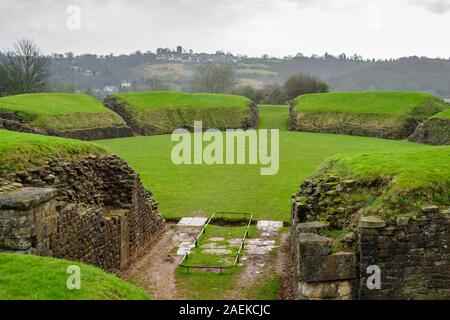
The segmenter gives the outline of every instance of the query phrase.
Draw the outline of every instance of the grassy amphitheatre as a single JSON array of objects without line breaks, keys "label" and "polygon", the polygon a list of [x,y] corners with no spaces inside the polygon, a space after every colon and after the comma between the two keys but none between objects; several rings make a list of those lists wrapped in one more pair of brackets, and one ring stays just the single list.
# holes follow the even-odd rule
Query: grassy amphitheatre
[{"label": "grassy amphitheatre", "polygon": [[450,107],[444,101],[426,93],[404,92],[369,92],[361,93],[357,92],[347,93],[340,93],[304,95],[298,98],[293,104],[290,117],[290,129],[294,131],[303,131],[329,133],[338,133],[394,139],[405,139],[413,133],[419,123]]},{"label": "grassy amphitheatre", "polygon": [[288,106],[261,106],[260,111],[260,128],[280,128],[280,172],[274,176],[261,176],[258,166],[243,165],[227,166],[177,166],[173,164],[170,157],[172,147],[176,144],[171,142],[169,135],[130,138],[100,141],[98,144],[109,148],[116,154],[126,159],[135,170],[139,172],[144,183],[153,193],[160,203],[160,211],[165,218],[178,218],[194,214],[203,215],[216,211],[244,211],[255,214],[257,220],[264,219],[290,221],[290,197],[298,188],[301,181],[309,177],[327,158],[340,154],[354,155],[364,153],[390,153],[400,151],[422,152],[434,147],[408,142],[341,135],[307,133],[287,131]]},{"label": "grassy amphitheatre", "polygon": [[[147,300],[148,297],[144,291],[136,286],[124,281],[113,275],[107,273],[98,268],[79,263],[56,259],[41,257],[12,254],[0,253],[0,299],[3,300]],[[81,277],[81,290],[71,290],[67,289],[66,284],[68,277],[67,268],[73,265],[80,267]]]},{"label": "grassy amphitheatre", "polygon": [[[300,183],[311,176],[332,175],[344,180],[355,180],[364,185],[376,185],[371,189],[357,187],[347,200],[365,204],[365,214],[413,214],[420,206],[429,204],[448,205],[450,182],[449,171],[450,147],[436,147],[410,142],[344,135],[288,131],[289,106],[259,106],[259,128],[280,129],[280,172],[273,176],[260,176],[260,166],[243,165],[225,166],[192,165],[176,166],[171,162],[171,152],[174,145],[169,135],[147,136],[99,141],[92,143],[0,130],[0,175],[30,166],[38,166],[49,158],[75,158],[88,154],[108,154],[112,152],[122,157],[140,174],[143,182],[160,204],[160,211],[165,218],[173,219],[196,215],[206,216],[213,211],[236,211],[253,213],[256,220],[279,220],[290,222],[290,195],[298,191]],[[88,279],[82,291],[68,292],[59,288],[65,284],[67,261],[0,254],[0,298],[15,299],[145,299],[146,295],[132,285],[125,283],[94,268],[82,265],[82,275]],[[367,124],[385,126],[388,122],[392,127],[383,127],[384,132],[402,132],[404,123],[412,116],[422,119],[429,118],[445,107],[439,100],[423,94],[406,94],[405,99],[394,93],[367,94],[367,98],[361,97],[357,104],[354,98],[362,94],[332,94],[328,97],[320,97],[325,101],[317,111],[315,104],[307,108],[333,123],[336,119],[332,103],[328,99],[338,96],[336,103],[354,95],[347,107],[341,109],[361,116],[359,126],[372,116],[377,120]],[[210,102],[219,98],[222,110],[239,109],[245,120],[249,117],[248,100],[227,96],[193,95],[161,94],[136,93],[127,95],[127,102],[118,96],[113,99],[115,103],[120,100],[122,105],[134,105],[131,115],[167,115],[170,109],[177,119],[170,118],[170,124],[193,125],[178,121],[193,121],[215,109]],[[184,270],[176,269],[176,286],[185,297],[199,299],[223,299],[236,288],[241,269],[234,269],[224,274],[193,272],[187,274]],[[245,289],[242,294],[251,299],[276,299],[279,280],[275,274]],[[239,229],[215,227],[214,234],[234,238],[243,232]],[[196,111],[182,118],[183,110],[192,108],[195,102],[204,101]],[[217,127],[227,119],[213,119],[204,126]],[[196,258],[210,261],[217,257],[203,255]],[[434,118],[448,118],[447,111]],[[159,123],[167,125],[166,118],[158,118]],[[257,230],[253,229],[249,237],[257,237]],[[373,107],[378,112],[368,113]],[[56,270],[51,275],[47,270]]]},{"label": "grassy amphitheatre", "polygon": [[133,93],[116,94],[105,99],[105,105],[122,116],[133,129],[136,133],[146,135],[170,133],[175,130],[181,128],[192,128],[195,121],[203,121],[203,127],[223,129],[234,128],[248,128],[256,126],[257,118],[257,106],[247,98],[230,95],[206,94],[198,94],[175,92],[137,92]]},{"label": "grassy amphitheatre", "polygon": [[76,94],[44,93],[46,94],[27,94],[0,98],[0,113],[5,112],[13,113],[21,117],[27,123],[34,127],[41,129],[50,129],[62,131],[114,127],[125,127],[126,125],[121,117],[104,107],[100,101],[88,95]]}]

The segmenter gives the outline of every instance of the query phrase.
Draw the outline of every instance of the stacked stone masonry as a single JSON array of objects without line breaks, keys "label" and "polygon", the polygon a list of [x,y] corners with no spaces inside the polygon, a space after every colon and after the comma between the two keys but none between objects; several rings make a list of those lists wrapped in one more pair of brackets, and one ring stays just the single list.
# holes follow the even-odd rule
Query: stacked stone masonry
[{"label": "stacked stone masonry", "polygon": [[[295,196],[292,203],[292,241],[294,268],[294,284],[297,299],[450,299],[450,212],[435,206],[422,208],[423,215],[414,218],[400,217],[394,222],[388,223],[377,217],[361,217],[357,231],[358,237],[351,237],[346,251],[332,253],[333,239],[319,235],[330,229],[330,223],[308,220],[307,213],[315,206],[303,204],[314,202],[314,196],[306,201]],[[368,287],[374,266],[380,270],[380,289]],[[356,238],[356,249],[353,250],[352,238]],[[321,215],[312,215],[312,219]]]},{"label": "stacked stone masonry", "polygon": [[164,219],[157,214],[157,203],[141,184],[139,176],[125,163],[119,158],[113,156],[97,157],[93,156],[70,162],[54,160],[42,167],[10,174],[0,182],[0,250],[21,252],[85,262],[102,268],[109,271],[118,271],[127,265],[155,240],[164,227]]}]

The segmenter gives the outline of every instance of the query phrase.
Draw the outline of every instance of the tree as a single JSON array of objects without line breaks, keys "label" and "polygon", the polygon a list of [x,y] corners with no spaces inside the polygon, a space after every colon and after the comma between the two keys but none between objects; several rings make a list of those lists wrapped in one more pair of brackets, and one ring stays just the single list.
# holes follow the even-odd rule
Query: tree
[{"label": "tree", "polygon": [[296,75],[298,76],[293,76],[289,78],[286,82],[283,87],[285,95],[286,100],[292,100],[296,98],[301,95],[311,93],[324,93],[329,92],[329,88],[328,84],[314,77],[306,75]]},{"label": "tree", "polygon": [[43,56],[38,47],[30,40],[23,39],[17,42],[13,49],[8,50],[5,54],[0,54],[0,94],[5,95],[28,93],[37,92],[43,89],[47,84],[49,76],[48,70],[49,60],[47,57]]},{"label": "tree", "polygon": [[198,92],[215,93],[222,93],[226,92],[230,90],[235,86],[236,82],[236,76],[234,70],[231,66],[223,64],[208,64],[199,66],[191,82],[191,86],[194,90]]}]

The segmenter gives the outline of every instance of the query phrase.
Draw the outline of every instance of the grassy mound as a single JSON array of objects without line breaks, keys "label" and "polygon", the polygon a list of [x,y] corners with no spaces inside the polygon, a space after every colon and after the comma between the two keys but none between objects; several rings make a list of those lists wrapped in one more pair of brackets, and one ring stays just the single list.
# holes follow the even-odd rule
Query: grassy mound
[{"label": "grassy mound", "polygon": [[85,142],[53,137],[0,130],[0,175],[17,171],[27,167],[36,166],[41,165],[51,158],[65,158],[72,159],[90,154],[96,155],[109,154],[109,151],[96,145]]},{"label": "grassy mound", "polygon": [[255,127],[258,119],[258,111],[256,106],[253,102],[246,98],[238,96],[213,94],[196,94],[176,92],[136,92],[134,93],[116,94],[105,99],[105,105],[122,116],[136,133],[146,135],[170,133],[179,128],[192,128],[195,121],[203,121],[203,126],[209,128],[226,129]]},{"label": "grassy mound", "polygon": [[426,121],[418,127],[413,135],[408,140],[413,141],[429,144],[436,145],[450,145],[450,109],[447,109]]},{"label": "grassy mound", "polygon": [[425,93],[405,92],[368,92],[362,93],[356,92],[346,93],[339,93],[315,94],[303,95],[296,99],[291,106],[290,122],[290,131],[304,131],[330,133],[336,133],[376,137],[392,139],[404,139],[412,134],[420,122],[449,107],[447,103],[433,96]]},{"label": "grassy mound", "polygon": [[[307,209],[305,216],[309,219],[327,220],[340,227],[344,224],[357,221],[359,215],[377,215],[389,221],[401,216],[421,216],[423,206],[436,205],[444,207],[450,205],[450,171],[448,170],[450,161],[450,147],[428,147],[419,151],[409,150],[387,153],[375,153],[357,155],[335,156],[325,163],[312,178],[303,183],[299,194],[300,206]],[[357,219],[348,219],[352,217]]]},{"label": "grassy mound", "polygon": [[126,125],[122,118],[113,112],[104,107],[101,102],[90,96],[79,94],[41,93],[43,94],[27,94],[0,98],[0,115],[3,113],[12,113],[18,115],[25,122],[36,128],[58,130],[62,131],[67,130],[74,130],[115,127],[125,127]]},{"label": "grassy mound", "polygon": [[[98,268],[76,262],[42,257],[0,253],[0,300],[146,300],[149,298],[143,290],[132,284],[124,281],[113,275],[107,273]],[[81,283],[81,290],[68,290],[66,284],[68,277],[67,268],[74,265],[80,267]]]}]

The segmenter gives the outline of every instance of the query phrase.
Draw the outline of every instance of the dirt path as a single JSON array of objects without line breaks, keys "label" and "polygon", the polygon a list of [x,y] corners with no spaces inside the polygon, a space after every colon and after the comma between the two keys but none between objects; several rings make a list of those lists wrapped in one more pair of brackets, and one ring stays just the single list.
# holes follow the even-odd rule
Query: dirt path
[{"label": "dirt path", "polygon": [[275,263],[276,263],[276,272],[280,279],[279,299],[284,300],[294,300],[293,275],[293,268],[291,256],[290,241],[290,233],[285,233],[281,235],[280,242],[280,247],[277,252]]},{"label": "dirt path", "polygon": [[[131,265],[129,269],[122,273],[122,277],[133,282],[137,283],[147,291],[151,295],[153,299],[160,300],[172,300],[183,299],[179,295],[177,291],[175,279],[175,271],[180,259],[173,250],[178,244],[180,240],[180,233],[174,228],[168,225],[165,230],[157,241],[152,245],[151,249],[135,262]],[[192,242],[199,231],[186,228],[183,231],[183,240]]]}]

